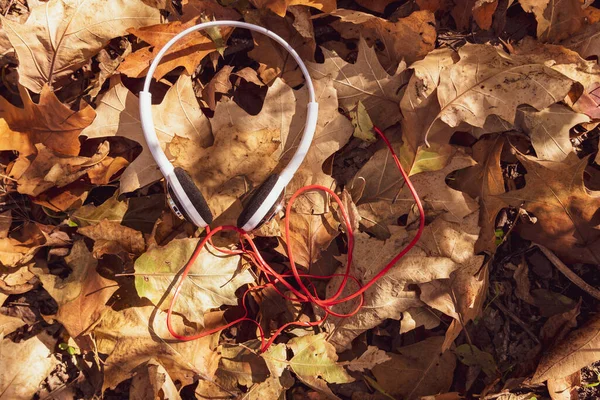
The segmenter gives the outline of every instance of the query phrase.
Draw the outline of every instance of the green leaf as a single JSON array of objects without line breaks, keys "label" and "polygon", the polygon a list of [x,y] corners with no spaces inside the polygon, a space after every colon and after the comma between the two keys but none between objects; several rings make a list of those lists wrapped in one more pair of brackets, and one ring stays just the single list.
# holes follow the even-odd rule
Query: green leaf
[{"label": "green leaf", "polygon": [[[203,316],[206,311],[225,305],[238,305],[238,298],[235,293],[239,287],[254,280],[250,272],[241,270],[241,257],[236,255],[231,256],[221,253],[208,244],[200,253],[190,270],[189,274],[183,284],[180,295],[172,311],[180,313],[191,321],[203,323]],[[167,246],[154,248],[141,255],[135,262],[135,286],[139,296],[147,298],[162,309],[166,310],[170,304],[173,291],[172,282],[179,277],[179,272],[189,259],[197,246],[199,239],[178,239],[170,242]]]},{"label": "green leaf", "polygon": [[351,122],[354,128],[354,136],[364,141],[368,142],[372,142],[377,141],[373,131],[373,124],[369,115],[364,105],[361,101],[358,101],[357,105],[354,109],[350,111]]},{"label": "green leaf", "polygon": [[464,364],[468,366],[480,367],[488,377],[493,377],[497,375],[497,367],[493,356],[489,353],[482,351],[475,346],[472,346],[468,344],[464,344],[459,346],[454,350],[459,360]]}]

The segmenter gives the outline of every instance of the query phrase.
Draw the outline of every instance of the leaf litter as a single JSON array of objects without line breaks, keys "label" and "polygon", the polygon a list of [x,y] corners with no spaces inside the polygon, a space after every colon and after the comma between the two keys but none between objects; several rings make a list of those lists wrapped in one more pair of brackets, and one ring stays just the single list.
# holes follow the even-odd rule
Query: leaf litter
[{"label": "leaf litter", "polygon": [[[0,398],[235,398],[570,399],[599,397],[598,302],[592,290],[600,287],[599,119],[597,93],[600,83],[598,19],[600,12],[591,2],[520,0],[509,6],[501,1],[406,2],[350,0],[150,1],[13,0],[0,2],[0,87]],[[287,189],[286,199],[304,185],[319,184],[339,193],[352,225],[347,227],[338,205],[325,193],[304,192],[289,211],[291,234],[286,237],[284,212],[253,234],[262,256],[279,272],[287,270],[291,250],[301,273],[332,275],[343,271],[348,260],[347,229],[353,230],[356,240],[351,273],[364,285],[411,240],[418,228],[419,212],[407,186],[374,129],[384,130],[425,206],[425,228],[420,242],[365,294],[363,306],[350,318],[331,316],[317,325],[323,309],[305,305],[281,284],[285,299],[269,286],[246,255],[222,253],[239,245],[234,235],[218,234],[201,252],[186,280],[170,321],[177,332],[189,334],[215,329],[215,333],[193,341],[176,341],[167,330],[167,311],[183,265],[206,233],[172,216],[166,203],[162,178],[143,139],[136,93],[155,53],[175,34],[199,22],[214,19],[244,20],[264,26],[286,38],[308,64],[320,106],[316,134],[307,157]],[[290,159],[302,131],[307,93],[300,70],[277,45],[259,35],[227,28],[195,33],[168,53],[156,73],[154,115],[160,143],[173,163],[188,170],[207,197],[217,225],[234,223],[248,194]],[[320,298],[332,297],[342,278],[335,276],[311,287]],[[261,352],[259,329],[270,338],[291,321],[304,323],[284,330],[267,351]],[[242,316],[244,307],[258,326],[246,322],[218,329]],[[357,308],[353,300],[332,308],[346,314]],[[350,282],[341,297],[356,291]]]}]

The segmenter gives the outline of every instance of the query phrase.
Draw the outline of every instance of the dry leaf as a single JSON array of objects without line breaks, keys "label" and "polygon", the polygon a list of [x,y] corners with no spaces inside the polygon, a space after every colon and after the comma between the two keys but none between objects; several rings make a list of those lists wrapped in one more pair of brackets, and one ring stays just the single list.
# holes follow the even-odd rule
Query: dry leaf
[{"label": "dry leaf", "polygon": [[41,230],[39,225],[33,222],[28,222],[12,232],[6,237],[0,237],[0,265],[4,267],[18,267],[27,264],[33,257],[39,248],[48,243],[47,239]]},{"label": "dry leaf", "polygon": [[97,224],[77,229],[79,233],[94,240],[93,254],[95,258],[100,259],[106,254],[122,255],[125,260],[128,254],[140,255],[146,247],[142,233],[131,228],[124,226],[117,222],[104,220]]},{"label": "dry leaf", "polygon": [[268,9],[282,18],[286,15],[286,9],[290,6],[301,5],[315,8],[325,13],[333,11],[336,7],[336,0],[249,0],[255,7],[260,8]]},{"label": "dry leaf", "polygon": [[[0,313],[0,337],[4,337],[25,325],[25,323],[20,318],[8,316]],[[0,301],[0,306],[2,303]]]},{"label": "dry leaf", "polygon": [[[214,350],[218,343],[218,333],[197,340],[185,342],[173,342],[166,326],[166,313],[149,306],[128,308],[118,312],[110,309],[106,312],[99,325],[95,327],[93,332],[97,343],[98,352],[108,354],[104,367],[104,378],[103,389],[116,387],[117,384],[131,377],[136,367],[152,359],[158,360],[174,381],[179,380],[183,386],[193,383],[199,375],[202,379],[211,380],[218,365],[219,356]],[[174,315],[172,319],[174,328],[181,334],[191,334],[193,329],[184,323],[182,316]],[[210,327],[216,327],[223,324],[220,316]]]},{"label": "dry leaf", "polygon": [[547,382],[548,391],[552,400],[579,400],[579,389],[581,386],[581,371],[577,371],[571,375],[562,378],[550,379]]},{"label": "dry leaf", "polygon": [[570,129],[576,125],[591,121],[585,114],[580,114],[561,104],[555,104],[543,110],[539,111],[527,106],[519,109],[517,119],[517,125],[520,125],[525,132],[529,134],[538,159],[552,161],[563,161],[573,150],[569,135]]},{"label": "dry leaf", "polygon": [[256,383],[264,382],[269,375],[269,370],[264,360],[258,353],[260,346],[260,341],[245,342],[244,345],[225,344],[220,346],[218,350],[221,356],[217,373],[217,381],[221,386],[233,391],[237,390],[238,384],[249,388]]},{"label": "dry leaf", "polygon": [[558,42],[568,37],[577,32],[583,27],[585,19],[584,14],[579,0],[518,0],[524,11],[533,13],[537,21],[537,35],[540,40],[546,42]]},{"label": "dry leaf", "polygon": [[131,386],[129,390],[129,396],[130,400],[141,400],[162,398],[170,400],[181,400],[178,390],[165,368],[157,360],[151,359],[149,361],[139,366],[131,382]]},{"label": "dry leaf", "polygon": [[568,335],[561,341],[554,346],[549,352],[544,354],[532,379],[532,383],[541,383],[547,380],[559,379],[570,375],[587,365],[600,359],[598,353],[600,334],[600,318],[596,315],[591,317],[587,324]]},{"label": "dry leaf", "polygon": [[347,368],[351,371],[363,372],[364,371],[373,369],[375,366],[385,362],[391,360],[391,356],[387,355],[385,351],[381,350],[375,346],[368,346],[367,350],[361,355],[348,363]]},{"label": "dry leaf", "polygon": [[[100,98],[100,103],[96,111],[98,115],[93,124],[83,130],[82,135],[92,138],[114,136],[121,136],[138,142],[143,148],[142,153],[126,168],[121,177],[121,193],[130,192],[161,178],[162,176],[152,157],[144,139],[141,127],[138,104],[138,99],[116,78],[111,84],[111,89]],[[168,91],[160,105],[153,105],[153,115],[157,135],[161,144],[166,145],[175,137],[181,137],[189,139],[195,148],[206,147],[212,143],[212,136],[208,120],[202,112],[194,94],[190,76],[182,75],[174,85]]]},{"label": "dry leaf", "polygon": [[152,25],[160,22],[160,14],[158,9],[148,6],[141,0],[87,0],[84,5],[77,0],[52,0],[32,8],[30,16],[24,24],[19,24],[5,18],[1,20],[10,41],[16,50],[19,60],[19,83],[36,93],[40,93],[46,84],[55,88],[60,87],[68,81],[68,77],[102,49],[113,38],[125,35],[128,28]]},{"label": "dry leaf", "polygon": [[600,205],[600,197],[597,192],[590,192],[584,187],[583,172],[587,165],[587,159],[579,160],[575,154],[570,154],[564,162],[546,161],[539,161],[533,157],[517,154],[517,157],[528,172],[525,176],[526,184],[524,188],[497,196],[502,200],[515,207],[522,207],[537,218],[537,223],[519,223],[516,228],[522,237],[548,247],[566,262],[577,262],[600,263],[600,230],[594,222]]},{"label": "dry leaf", "polygon": [[5,119],[11,130],[27,134],[31,144],[41,143],[50,149],[62,154],[73,156],[79,154],[80,144],[78,137],[82,130],[92,123],[96,115],[93,109],[88,105],[83,105],[79,111],[73,111],[59,100],[47,84],[40,88],[39,103],[34,103],[26,89],[19,86],[19,90],[24,108],[16,107],[0,96],[0,116]]},{"label": "dry leaf", "polygon": [[399,354],[393,353],[387,353],[391,360],[382,364],[375,366],[372,371],[378,383],[388,394],[408,400],[419,399],[423,396],[445,392],[450,388],[456,363],[455,355],[449,351],[443,352],[441,348],[443,341],[443,337],[431,337],[415,344],[398,349]]},{"label": "dry leaf", "polygon": [[406,76],[402,73],[405,69],[405,64],[401,63],[391,77],[380,64],[374,49],[369,47],[364,39],[360,39],[358,46],[358,57],[356,63],[352,64],[348,63],[329,50],[323,49],[325,60],[324,64],[306,63],[311,75],[315,79],[332,78],[337,92],[340,106],[347,111],[355,108],[359,100],[363,103],[373,122],[379,129],[385,129],[400,120],[400,116],[398,112],[398,103],[400,98],[398,91],[406,82]]},{"label": "dry leaf", "polygon": [[216,104],[216,97],[215,99],[217,93],[224,94],[228,93],[228,91],[232,89],[232,85],[230,80],[230,76],[233,70],[233,66],[224,65],[214,76],[210,81],[202,90],[202,96],[204,100],[207,104],[210,109],[214,111]]},{"label": "dry leaf", "polygon": [[15,343],[9,339],[4,339],[0,337],[0,364],[2,367],[0,370],[0,392],[3,398],[13,400],[30,400],[38,390],[39,386],[50,373],[58,362],[52,354],[53,349],[56,344],[56,339],[44,332],[19,343]]},{"label": "dry leaf", "polygon": [[[242,271],[240,256],[224,255],[208,244],[200,253],[183,284],[179,298],[173,310],[186,316],[189,320],[203,324],[203,315],[212,308],[217,308],[223,305],[238,305],[238,299],[234,292],[241,286],[255,281],[249,271]],[[189,259],[200,239],[177,239],[164,246],[151,249],[138,258],[135,263],[135,284],[139,296],[148,298],[158,307],[166,310],[170,305],[172,293],[170,289],[180,270]],[[165,298],[165,292],[170,294]]]},{"label": "dry leaf", "polygon": [[400,62],[405,61],[408,65],[422,58],[428,53],[434,49],[436,40],[435,19],[433,13],[426,11],[420,11],[414,12],[407,17],[401,18],[395,23],[363,12],[343,9],[339,9],[329,14],[340,18],[339,22],[332,23],[332,27],[340,32],[345,39],[355,39],[364,38],[371,47],[377,40],[383,44],[383,49],[379,54],[379,59],[386,70],[393,71]]},{"label": "dry leaf", "polygon": [[440,318],[434,310],[426,306],[421,307],[416,307],[410,308],[402,313],[401,322],[399,332],[401,334],[405,333],[422,326],[426,329],[432,329],[436,327],[440,324]]},{"label": "dry leaf", "polygon": [[574,35],[569,35],[564,41],[560,42],[561,45],[579,53],[582,58],[587,59],[593,58],[600,59],[600,23],[596,23],[591,25],[587,25],[576,34]]},{"label": "dry leaf", "polygon": [[[127,76],[137,78],[145,76],[147,71],[157,52],[170,40],[176,35],[188,28],[201,22],[201,16],[184,23],[177,21],[165,24],[160,24],[127,30],[127,31],[150,45],[134,52],[125,58],[117,70]],[[217,46],[213,41],[204,31],[197,31],[187,35],[171,47],[167,52],[156,69],[153,77],[158,80],[177,67],[183,67],[188,75],[192,75],[200,61],[209,54],[217,50]],[[226,28],[221,31],[226,39],[231,29]],[[231,13],[224,12],[218,18],[227,19]],[[235,16],[235,11],[231,10]]]}]

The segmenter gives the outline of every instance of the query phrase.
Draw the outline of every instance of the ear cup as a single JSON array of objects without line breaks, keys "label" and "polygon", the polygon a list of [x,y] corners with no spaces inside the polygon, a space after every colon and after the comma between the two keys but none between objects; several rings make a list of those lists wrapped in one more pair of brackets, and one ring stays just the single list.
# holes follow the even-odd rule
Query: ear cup
[{"label": "ear cup", "polygon": [[258,210],[274,187],[279,177],[278,174],[272,174],[263,182],[250,198],[242,212],[238,218],[237,225],[240,228],[246,225],[246,224],[254,215]]},{"label": "ear cup", "polygon": [[[184,191],[187,195],[192,204],[198,213],[207,224],[213,223],[213,216],[204,197],[189,174],[183,169],[179,167],[174,167],[174,173]],[[190,221],[189,217],[181,205],[181,201],[177,201],[181,213]],[[174,200],[177,198],[173,196]]]}]

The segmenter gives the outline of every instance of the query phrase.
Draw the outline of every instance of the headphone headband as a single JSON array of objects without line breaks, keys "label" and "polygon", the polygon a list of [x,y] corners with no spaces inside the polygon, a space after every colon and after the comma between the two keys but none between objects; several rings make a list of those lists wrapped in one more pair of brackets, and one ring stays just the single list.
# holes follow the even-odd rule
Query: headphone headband
[{"label": "headphone headband", "polygon": [[213,27],[222,27],[226,26],[243,28],[263,34],[274,40],[287,50],[290,55],[295,59],[305,79],[309,97],[306,121],[303,134],[295,153],[288,164],[281,172],[262,202],[244,224],[241,228],[247,231],[256,228],[273,206],[286,186],[291,180],[306,156],[316,129],[318,110],[314,88],[308,69],[296,51],[281,37],[268,29],[252,24],[244,22],[223,20],[224,21],[212,21],[198,24],[187,29],[174,36],[157,54],[150,66],[144,82],[143,90],[139,93],[140,115],[143,133],[149,149],[167,182],[173,189],[180,203],[193,223],[201,227],[207,226],[205,219],[197,213],[195,207],[184,192],[185,190],[175,175],[175,169],[164,153],[157,137],[152,116],[150,84],[155,71],[161,60],[169,49],[180,39],[193,32]]}]

